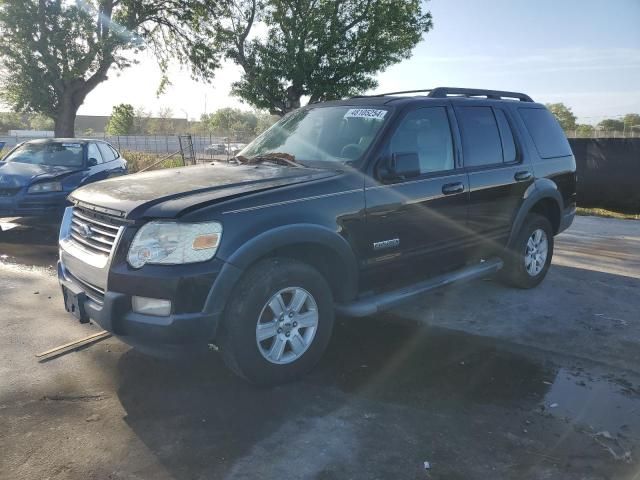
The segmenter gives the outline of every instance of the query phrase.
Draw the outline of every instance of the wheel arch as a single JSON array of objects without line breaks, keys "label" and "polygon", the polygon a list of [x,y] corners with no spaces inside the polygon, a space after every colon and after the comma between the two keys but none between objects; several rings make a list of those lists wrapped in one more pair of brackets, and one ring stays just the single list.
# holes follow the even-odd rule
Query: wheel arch
[{"label": "wheel arch", "polygon": [[511,230],[508,244],[511,245],[521,228],[528,213],[537,213],[546,217],[550,222],[552,226],[554,235],[558,233],[560,226],[563,201],[561,194],[554,182],[548,179],[538,179],[531,187],[528,191],[515,217]]},{"label": "wheel arch", "polygon": [[248,241],[234,252],[226,261],[240,270],[244,271],[257,262],[269,257],[280,257],[291,258],[309,264],[318,270],[326,279],[336,300],[341,302],[353,299],[357,295],[358,281],[358,272],[356,256],[347,240],[336,232],[325,227],[309,224],[296,224],[279,227],[265,232]]}]

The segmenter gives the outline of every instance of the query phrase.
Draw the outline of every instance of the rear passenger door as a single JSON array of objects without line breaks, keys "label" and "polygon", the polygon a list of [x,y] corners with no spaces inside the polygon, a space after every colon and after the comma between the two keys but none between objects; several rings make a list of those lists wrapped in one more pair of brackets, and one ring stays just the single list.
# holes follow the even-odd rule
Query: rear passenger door
[{"label": "rear passenger door", "polygon": [[[496,104],[488,105],[463,105],[457,104],[454,108],[462,139],[464,168],[469,174],[470,194],[468,224],[473,243],[485,247],[498,247],[505,244],[509,235],[512,221],[526,190],[534,181],[533,169],[523,162],[523,157],[509,111]],[[465,100],[464,102],[476,102],[476,100]]]},{"label": "rear passenger door", "polygon": [[102,180],[107,178],[103,157],[96,143],[90,141],[87,145],[88,176],[86,182],[88,183]]},{"label": "rear passenger door", "polygon": [[111,146],[106,143],[98,142],[97,145],[102,155],[106,172],[107,177],[111,177],[121,175],[125,173],[126,171],[124,163],[121,159],[118,159],[119,156]]}]

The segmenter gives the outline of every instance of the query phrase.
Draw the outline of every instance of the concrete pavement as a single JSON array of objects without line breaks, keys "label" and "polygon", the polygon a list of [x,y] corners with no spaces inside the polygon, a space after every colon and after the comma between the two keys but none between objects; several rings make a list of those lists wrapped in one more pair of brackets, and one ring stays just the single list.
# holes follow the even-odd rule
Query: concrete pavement
[{"label": "concrete pavement", "polygon": [[540,287],[529,291],[514,290],[488,279],[432,294],[385,315],[359,320],[340,319],[329,350],[318,368],[300,382],[271,389],[258,389],[241,382],[226,370],[217,355],[183,362],[147,358],[113,338],[45,363],[38,363],[33,354],[99,330],[93,325],[80,325],[66,314],[51,266],[56,254],[55,233],[18,227],[0,234],[0,479],[152,478],[157,479],[403,478],[636,479],[640,472],[640,222],[578,216],[572,229],[557,238],[553,269]]}]

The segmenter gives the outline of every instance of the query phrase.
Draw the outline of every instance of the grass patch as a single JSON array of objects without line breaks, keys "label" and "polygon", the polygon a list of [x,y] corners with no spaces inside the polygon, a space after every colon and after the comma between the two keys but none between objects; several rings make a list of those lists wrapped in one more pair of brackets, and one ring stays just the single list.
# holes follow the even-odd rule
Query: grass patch
[{"label": "grass patch", "polygon": [[576,211],[577,215],[588,216],[596,216],[608,218],[640,220],[640,214],[633,214],[617,212],[605,209],[599,208],[592,208],[578,207]]},{"label": "grass patch", "polygon": [[[128,164],[129,173],[135,173],[140,171],[153,165],[168,155],[164,154],[160,155],[155,153],[143,152],[125,150],[120,153],[127,160]],[[179,167],[183,166],[181,155],[178,154],[161,162],[157,165],[150,168],[150,170],[154,170]]]}]

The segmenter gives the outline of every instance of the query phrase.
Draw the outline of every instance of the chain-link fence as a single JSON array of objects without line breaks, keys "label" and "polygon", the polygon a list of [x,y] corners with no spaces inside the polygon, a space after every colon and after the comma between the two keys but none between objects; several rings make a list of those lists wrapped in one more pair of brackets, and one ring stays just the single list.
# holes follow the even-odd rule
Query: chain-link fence
[{"label": "chain-link fence", "polygon": [[601,130],[597,129],[583,130],[568,130],[564,132],[568,138],[640,138],[640,126],[637,128],[621,131]]},{"label": "chain-link fence", "polygon": [[[90,135],[82,138],[93,138],[109,142],[120,151],[142,152],[164,156],[181,150],[180,145],[179,135]],[[203,135],[192,135],[193,149],[196,159],[203,160],[214,158],[223,158],[234,155],[253,139],[253,135],[240,131],[225,135],[218,135],[214,133]],[[41,137],[9,136],[0,136],[0,143],[5,142],[5,152],[19,143]]]}]

